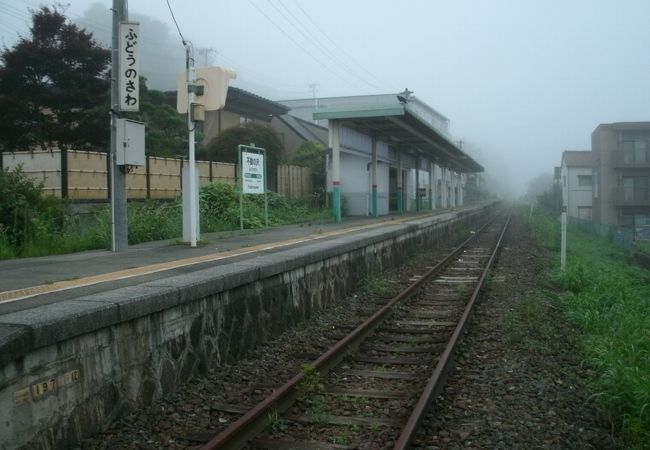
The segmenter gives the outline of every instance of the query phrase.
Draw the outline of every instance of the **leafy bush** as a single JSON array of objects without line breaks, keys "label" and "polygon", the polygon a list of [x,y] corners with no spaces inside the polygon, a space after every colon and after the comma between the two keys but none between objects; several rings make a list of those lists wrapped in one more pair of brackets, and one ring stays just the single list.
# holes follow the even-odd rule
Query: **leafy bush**
[{"label": "leafy bush", "polygon": [[[39,185],[26,177],[19,169],[10,172],[5,170],[0,173],[0,259],[65,253],[111,247],[111,219],[109,205],[103,205],[85,213],[72,212],[66,203],[54,198],[42,196]],[[182,231],[182,214],[181,201],[171,202],[149,201],[128,203],[128,239],[130,244],[181,237]],[[200,189],[201,227],[202,233],[240,229],[240,198],[238,188],[227,184],[214,183]],[[328,216],[326,211],[310,208],[308,201],[288,199],[270,191],[267,195],[268,203],[269,225],[277,225],[322,220]],[[264,195],[244,195],[244,227],[248,229],[258,229],[265,227]]]},{"label": "leafy bush", "polygon": [[128,213],[128,236],[129,244],[134,244],[151,241],[168,239],[177,237],[182,234],[182,216],[180,202],[168,203],[163,203],[156,201],[147,201],[142,203],[134,203],[129,204]]},{"label": "leafy bush", "polygon": [[[238,228],[240,224],[240,191],[238,187],[220,183],[214,183],[201,188],[200,197],[202,216],[202,230],[207,232],[211,231],[230,230]],[[319,209],[309,208],[309,200],[291,200],[280,194],[268,191],[267,196],[269,225],[278,225],[323,219],[327,213]],[[265,226],[265,199],[263,195],[245,194],[243,198],[244,228],[251,229],[257,229]]]},{"label": "leafy bush", "polygon": [[48,239],[49,235],[60,230],[64,219],[64,203],[52,197],[47,197],[42,194],[42,183],[37,183],[25,175],[21,168],[17,166],[14,170],[4,169],[0,170],[0,240],[20,253],[24,247]]}]

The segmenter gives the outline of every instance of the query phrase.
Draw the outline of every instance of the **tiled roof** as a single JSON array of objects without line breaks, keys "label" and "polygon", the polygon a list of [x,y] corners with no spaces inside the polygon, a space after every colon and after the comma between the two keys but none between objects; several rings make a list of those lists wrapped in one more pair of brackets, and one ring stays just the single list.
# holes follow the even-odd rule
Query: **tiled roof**
[{"label": "tiled roof", "polygon": [[568,167],[591,167],[593,162],[592,155],[592,151],[564,151],[562,155],[562,165],[566,165]]}]

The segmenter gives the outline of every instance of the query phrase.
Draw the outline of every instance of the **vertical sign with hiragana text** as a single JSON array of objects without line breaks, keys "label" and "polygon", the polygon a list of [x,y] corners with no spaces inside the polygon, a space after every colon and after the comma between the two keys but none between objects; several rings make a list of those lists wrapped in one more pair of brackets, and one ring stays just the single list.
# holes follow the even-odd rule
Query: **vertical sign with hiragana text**
[{"label": "vertical sign with hiragana text", "polygon": [[139,54],[138,50],[139,32],[139,23],[135,22],[120,22],[119,31],[119,98],[119,107],[120,111],[139,111]]}]

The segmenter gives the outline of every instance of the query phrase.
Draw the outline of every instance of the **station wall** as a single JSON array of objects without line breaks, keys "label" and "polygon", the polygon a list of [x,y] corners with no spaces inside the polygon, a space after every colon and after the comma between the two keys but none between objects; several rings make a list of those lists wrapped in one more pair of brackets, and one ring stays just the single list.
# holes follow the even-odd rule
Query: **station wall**
[{"label": "station wall", "polygon": [[189,380],[242,358],[247,351],[318,313],[323,308],[340,302],[370,274],[395,265],[417,252],[442,245],[455,227],[476,222],[486,214],[487,205],[418,219],[407,224],[396,224],[388,229],[376,229],[258,257],[251,261],[245,260],[96,294],[76,297],[35,308],[4,315],[0,318],[0,430],[2,449],[26,447],[37,450],[74,448],[84,437],[106,428],[123,413],[135,407],[145,407]]}]

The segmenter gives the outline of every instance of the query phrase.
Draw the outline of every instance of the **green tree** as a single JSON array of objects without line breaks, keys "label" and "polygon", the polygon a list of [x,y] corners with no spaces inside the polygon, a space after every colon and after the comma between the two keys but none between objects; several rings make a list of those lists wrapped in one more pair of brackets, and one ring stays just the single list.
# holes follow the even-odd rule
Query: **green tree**
[{"label": "green tree", "polygon": [[147,88],[147,81],[146,77],[140,77],[140,111],[136,113],[130,113],[125,116],[131,119],[144,122],[146,126],[145,150],[147,155],[166,157],[177,157],[187,152],[187,145],[188,133],[186,121],[166,100],[166,94],[160,91]]},{"label": "green tree", "polygon": [[268,186],[271,187],[275,185],[275,175],[279,159],[283,146],[280,137],[276,131],[269,126],[256,123],[249,123],[239,127],[234,127],[226,130],[210,141],[200,155],[202,157],[214,161],[234,163],[238,163],[238,146],[242,144],[246,145],[253,144],[266,150],[266,154],[267,174],[269,179]]},{"label": "green tree", "polygon": [[552,215],[559,215],[562,211],[562,205],[563,201],[562,196],[562,189],[558,183],[553,183],[553,185],[546,191],[539,195],[538,194],[537,201],[538,205]]},{"label": "green tree", "polygon": [[314,189],[317,193],[321,193],[325,190],[326,178],[325,155],[324,151],[325,147],[319,143],[311,141],[306,141],[299,146],[287,159],[287,164],[310,168],[313,178]]},{"label": "green tree", "polygon": [[29,148],[38,145],[43,147],[56,146],[72,146],[76,148],[105,146],[109,138],[106,109],[99,107],[106,103],[109,89],[108,66],[110,51],[99,46],[91,34],[69,22],[63,14],[55,8],[42,7],[32,13],[32,24],[29,37],[23,37],[10,49],[4,47],[0,56],[0,151],[11,151]]}]

